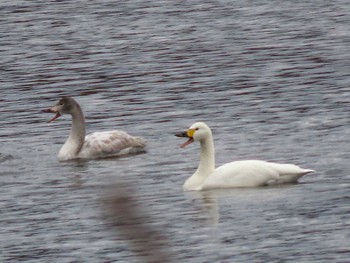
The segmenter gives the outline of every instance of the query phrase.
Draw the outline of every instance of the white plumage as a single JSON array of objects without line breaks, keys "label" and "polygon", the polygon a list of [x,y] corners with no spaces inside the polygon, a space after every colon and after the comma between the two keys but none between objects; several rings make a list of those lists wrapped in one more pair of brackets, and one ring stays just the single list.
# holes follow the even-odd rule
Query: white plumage
[{"label": "white plumage", "polygon": [[181,145],[182,148],[195,141],[199,141],[201,149],[200,162],[196,172],[185,182],[184,187],[185,190],[200,190],[220,188],[249,187],[256,187],[260,186],[290,183],[295,183],[304,175],[314,171],[309,169],[304,169],[292,164],[282,164],[274,163],[258,160],[251,160],[237,161],[225,164],[215,169],[215,154],[212,133],[209,127],[205,123],[199,122],[192,125],[187,132],[176,135],[179,137],[189,137],[188,141]]}]

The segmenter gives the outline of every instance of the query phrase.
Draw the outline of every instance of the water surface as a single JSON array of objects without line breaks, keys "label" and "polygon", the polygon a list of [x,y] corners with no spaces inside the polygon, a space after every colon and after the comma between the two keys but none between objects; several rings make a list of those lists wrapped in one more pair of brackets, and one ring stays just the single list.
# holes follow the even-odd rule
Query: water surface
[{"label": "water surface", "polygon": [[[0,126],[0,203],[1,223],[0,262],[134,262],[157,261],[146,254],[155,254],[164,262],[220,262],[348,262],[350,255],[350,198],[349,129],[350,73],[350,8],[346,1],[259,1],[130,1],[24,1],[17,0],[0,2],[0,63],[1,67]],[[279,187],[186,193],[182,189],[182,183],[195,171],[199,158],[199,147],[196,143],[180,150],[181,139],[174,137],[174,133],[185,129],[195,121],[205,121],[213,128],[218,164],[244,159],[262,159],[271,161],[292,163],[318,171],[303,178],[299,184]],[[70,116],[64,116],[52,123],[46,123],[50,116],[39,111],[54,104],[63,94],[75,97],[85,112],[88,132],[116,129],[147,138],[148,153],[124,158],[59,163],[57,155],[69,132]]]}]

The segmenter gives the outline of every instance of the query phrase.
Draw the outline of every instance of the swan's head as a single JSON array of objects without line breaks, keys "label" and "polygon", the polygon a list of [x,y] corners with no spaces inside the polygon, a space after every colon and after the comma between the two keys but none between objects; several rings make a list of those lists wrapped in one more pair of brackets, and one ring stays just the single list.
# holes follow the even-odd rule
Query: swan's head
[{"label": "swan's head", "polygon": [[204,123],[202,122],[198,122],[194,124],[190,126],[190,127],[187,131],[176,134],[175,135],[175,136],[180,137],[185,137],[189,139],[179,147],[181,147],[181,148],[185,147],[191,143],[195,141],[199,141],[199,142],[203,141],[212,135],[210,128]]},{"label": "swan's head", "polygon": [[56,115],[51,119],[47,122],[51,122],[55,120],[64,114],[71,114],[74,110],[74,108],[78,106],[79,107],[77,103],[73,98],[69,97],[62,97],[55,106],[52,107],[43,111],[43,112],[50,113],[55,113]]}]

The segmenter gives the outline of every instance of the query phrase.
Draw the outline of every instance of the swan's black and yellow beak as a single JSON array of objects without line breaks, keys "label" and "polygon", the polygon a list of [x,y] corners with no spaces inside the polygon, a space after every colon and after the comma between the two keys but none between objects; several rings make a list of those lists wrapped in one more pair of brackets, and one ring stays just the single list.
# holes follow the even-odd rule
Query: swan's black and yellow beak
[{"label": "swan's black and yellow beak", "polygon": [[58,111],[60,110],[59,106],[54,106],[48,109],[43,110],[43,112],[48,113],[56,113],[56,115],[47,122],[51,122],[55,120],[61,116],[60,112]]},{"label": "swan's black and yellow beak", "polygon": [[190,138],[187,141],[181,145],[180,147],[183,148],[192,143],[193,141],[194,143],[194,138],[193,138],[195,131],[194,129],[189,129],[189,130],[175,134],[175,136],[180,137]]}]

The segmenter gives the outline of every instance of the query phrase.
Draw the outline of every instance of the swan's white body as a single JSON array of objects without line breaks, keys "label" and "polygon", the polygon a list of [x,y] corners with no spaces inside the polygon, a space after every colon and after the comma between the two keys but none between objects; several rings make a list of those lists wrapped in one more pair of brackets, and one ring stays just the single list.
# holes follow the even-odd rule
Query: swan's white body
[{"label": "swan's white body", "polygon": [[256,187],[260,186],[290,183],[295,183],[301,176],[314,171],[309,169],[304,169],[292,164],[282,164],[274,163],[258,160],[251,160],[237,161],[225,164],[215,169],[215,154],[212,134],[210,128],[205,124],[200,122],[192,125],[186,135],[190,138],[189,141],[181,146],[184,147],[193,141],[199,141],[201,149],[200,162],[196,172],[187,180],[183,186],[185,190],[200,190],[224,188],[245,187]]},{"label": "swan's white body", "polygon": [[72,128],[69,137],[59,152],[58,157],[60,161],[64,161],[74,159],[91,159],[137,153],[145,151],[145,142],[142,138],[129,135],[125,132],[116,130],[114,131],[96,132],[85,136],[85,119],[79,104],[73,99],[69,97],[65,97],[60,100],[58,104],[44,112],[52,112],[58,114],[49,121],[52,121],[59,117],[61,114],[66,113],[71,114],[72,118]]},{"label": "swan's white body", "polygon": [[308,173],[314,171],[312,170],[303,169],[293,164],[282,164],[274,163],[258,160],[245,160],[243,161],[237,161],[225,164],[213,170],[213,172],[206,176],[200,173],[196,173],[187,180],[184,185],[184,190],[200,190],[224,188],[247,187],[255,187],[268,185],[272,185],[297,182],[299,178]]}]

